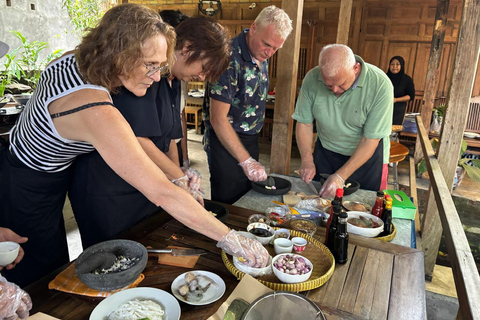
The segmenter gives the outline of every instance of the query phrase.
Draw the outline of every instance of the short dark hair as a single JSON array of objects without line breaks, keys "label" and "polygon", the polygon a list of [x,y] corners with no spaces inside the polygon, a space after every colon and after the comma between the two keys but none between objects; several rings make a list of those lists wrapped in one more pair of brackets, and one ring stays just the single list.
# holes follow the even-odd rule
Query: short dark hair
[{"label": "short dark hair", "polygon": [[183,13],[179,10],[163,10],[158,12],[164,22],[167,23],[173,27],[177,27],[180,23],[189,18],[189,16]]},{"label": "short dark hair", "polygon": [[83,38],[81,43],[77,46],[75,54],[80,72],[85,81],[93,84],[102,86],[115,93],[118,88],[118,75],[130,76],[132,70],[140,65],[143,57],[142,46],[149,39],[158,35],[163,35],[167,42],[167,61],[171,66],[174,60],[174,47],[176,39],[173,27],[163,22],[156,12],[144,6],[135,4],[121,4],[108,10],[95,28],[91,29]]},{"label": "short dark hair", "polygon": [[208,81],[215,81],[223,74],[229,65],[231,49],[230,44],[230,40],[226,28],[222,26],[219,22],[209,17],[201,16],[197,16],[186,19],[175,28],[177,35],[176,50],[181,51],[185,46],[187,53],[191,53],[186,61],[187,65],[206,57],[210,59],[205,66],[205,76]]}]

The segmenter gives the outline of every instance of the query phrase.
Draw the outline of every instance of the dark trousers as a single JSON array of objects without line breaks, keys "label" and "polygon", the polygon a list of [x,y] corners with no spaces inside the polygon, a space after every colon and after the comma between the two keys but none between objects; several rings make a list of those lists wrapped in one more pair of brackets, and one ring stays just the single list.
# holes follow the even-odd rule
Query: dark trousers
[{"label": "dark trousers", "polygon": [[112,238],[131,227],[159,209],[141,193],[121,178],[107,165],[98,152],[94,151],[90,153],[77,157],[74,169],[74,177],[69,192],[69,197],[80,232],[83,247],[86,248],[92,245]]},{"label": "dark trousers", "polygon": [[28,237],[28,241],[21,245],[25,252],[25,256],[19,264],[11,270],[2,269],[2,274],[8,281],[13,282],[22,287],[29,284],[69,262],[68,249],[62,211],[68,186],[71,180],[71,168],[57,173],[49,173],[41,172],[28,168],[9,152],[6,146],[2,146],[0,153],[0,226],[9,228],[21,236]]},{"label": "dark trousers", "polygon": [[[211,189],[211,200],[229,204],[233,204],[252,188],[250,181],[244,173],[242,168],[238,165],[238,161],[226,150],[212,129],[209,132],[209,162]],[[254,159],[258,161],[259,156],[258,135],[248,135],[237,133],[240,140],[245,148]]]},{"label": "dark trousers", "polygon": [[[380,139],[379,143],[372,157],[352,174],[350,178],[360,183],[360,188],[368,190],[378,191],[380,188],[382,178],[383,160],[383,139]],[[319,174],[324,173],[329,174],[333,174],[347,162],[350,158],[350,156],[345,156],[328,150],[323,147],[319,139],[316,140],[314,152],[314,161],[316,168],[316,175],[314,180],[320,180]]]}]

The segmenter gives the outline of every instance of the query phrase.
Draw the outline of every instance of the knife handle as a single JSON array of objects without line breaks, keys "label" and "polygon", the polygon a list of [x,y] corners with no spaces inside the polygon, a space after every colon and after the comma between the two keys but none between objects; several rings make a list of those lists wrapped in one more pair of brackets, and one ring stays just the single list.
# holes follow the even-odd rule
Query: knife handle
[{"label": "knife handle", "polygon": [[172,253],[172,249],[147,249],[147,252],[152,253]]}]

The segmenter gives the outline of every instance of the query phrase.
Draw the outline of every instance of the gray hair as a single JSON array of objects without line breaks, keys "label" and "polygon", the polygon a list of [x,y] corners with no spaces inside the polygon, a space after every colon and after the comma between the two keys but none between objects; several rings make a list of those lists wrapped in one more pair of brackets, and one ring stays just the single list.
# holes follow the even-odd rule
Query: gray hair
[{"label": "gray hair", "polygon": [[347,70],[353,67],[356,62],[354,54],[352,50],[348,46],[341,44],[331,44],[323,47],[320,53],[319,58],[319,67],[323,77],[330,78],[335,77],[340,70]]},{"label": "gray hair", "polygon": [[261,29],[271,24],[275,25],[277,33],[281,38],[285,40],[291,32],[293,28],[292,27],[292,21],[286,13],[285,11],[273,5],[269,6],[264,8],[258,15],[255,20],[255,24],[256,23],[259,29]]}]

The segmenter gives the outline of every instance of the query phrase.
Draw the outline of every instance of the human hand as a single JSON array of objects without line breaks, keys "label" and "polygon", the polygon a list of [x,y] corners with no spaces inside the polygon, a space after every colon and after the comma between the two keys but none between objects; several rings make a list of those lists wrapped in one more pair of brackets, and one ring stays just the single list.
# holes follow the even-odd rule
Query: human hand
[{"label": "human hand", "polygon": [[257,161],[251,157],[246,160],[238,164],[242,167],[242,168],[245,174],[250,181],[263,181],[267,179],[267,174],[266,174],[264,166]]},{"label": "human hand", "polygon": [[203,198],[204,194],[203,195],[203,190],[196,190],[189,187],[190,180],[187,175],[185,175],[180,178],[176,179],[173,179],[172,182],[173,183],[177,186],[183,189],[193,196],[202,206],[204,206],[204,202]]},{"label": "human hand", "polygon": [[262,268],[266,266],[268,262],[269,258],[269,254],[265,247],[256,239],[251,239],[244,237],[240,235],[234,230],[230,230],[217,244],[217,246],[226,252],[226,253],[241,259],[245,260],[244,265],[257,268]]},{"label": "human hand", "polygon": [[319,195],[324,198],[328,197],[332,197],[336,195],[336,190],[339,188],[343,188],[344,186],[344,181],[342,177],[336,173],[332,174],[332,176],[331,174],[323,184],[319,192]]},{"label": "human hand", "polygon": [[187,159],[184,158],[183,160],[182,167],[188,168],[189,166],[190,168],[190,161],[191,160]]},{"label": "human hand", "polygon": [[300,178],[305,182],[308,183],[312,181],[316,173],[315,163],[314,165],[313,161],[307,162],[306,162],[302,161],[301,167],[299,171]]},{"label": "human hand", "polygon": [[0,319],[8,320],[25,319],[29,317],[29,311],[32,307],[32,302],[30,296],[26,292],[19,288],[16,284],[8,282],[5,278],[0,276]]},{"label": "human hand", "polygon": [[[20,244],[28,241],[28,238],[20,236],[13,231],[7,228],[0,228],[0,241],[12,241]],[[20,246],[18,255],[14,262],[6,266],[6,269],[9,270],[15,267],[16,263],[17,264],[23,259],[24,255],[24,251],[22,247]],[[0,270],[4,269],[2,268],[4,267],[0,266]]]},{"label": "human hand", "polygon": [[196,170],[189,167],[183,167],[181,168],[183,172],[189,179],[188,185],[190,189],[198,191],[203,192],[201,184],[202,182],[202,178],[200,173]]}]

